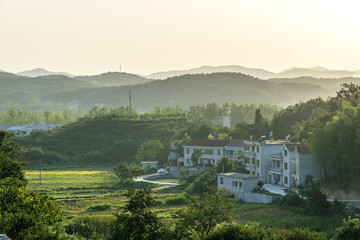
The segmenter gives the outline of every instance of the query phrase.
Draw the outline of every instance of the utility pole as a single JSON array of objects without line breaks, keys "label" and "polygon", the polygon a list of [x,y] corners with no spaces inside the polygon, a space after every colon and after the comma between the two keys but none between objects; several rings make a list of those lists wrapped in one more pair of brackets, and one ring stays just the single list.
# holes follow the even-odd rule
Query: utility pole
[{"label": "utility pole", "polygon": [[131,98],[131,89],[129,89],[129,95],[130,109],[130,119],[132,114],[132,110],[131,107],[132,109]]}]

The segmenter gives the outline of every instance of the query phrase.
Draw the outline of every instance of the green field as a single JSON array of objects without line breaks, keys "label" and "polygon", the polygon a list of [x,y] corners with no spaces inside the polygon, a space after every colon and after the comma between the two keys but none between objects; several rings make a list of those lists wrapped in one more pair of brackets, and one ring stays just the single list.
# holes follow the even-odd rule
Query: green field
[{"label": "green field", "polygon": [[[28,190],[37,192],[42,194],[46,194],[59,204],[65,212],[67,221],[72,221],[75,219],[87,219],[87,221],[95,221],[97,222],[92,224],[99,224],[98,221],[111,222],[114,218],[113,214],[119,211],[124,205],[127,199],[122,195],[127,189],[134,188],[150,187],[155,189],[153,194],[157,204],[152,210],[161,218],[167,222],[171,223],[175,212],[186,205],[182,202],[176,204],[171,200],[175,198],[183,197],[183,188],[179,187],[168,188],[160,190],[156,190],[160,185],[140,182],[135,182],[121,185],[113,173],[105,171],[42,171],[40,185],[40,171],[26,171],[26,177],[28,180]],[[344,216],[329,216],[325,217],[309,216],[294,212],[289,209],[280,208],[275,204],[254,204],[237,202],[234,206],[235,217],[234,221],[240,223],[256,223],[263,227],[287,228],[298,227],[302,227],[317,231],[322,232],[330,236],[335,228],[341,225]],[[164,179],[163,181],[167,181],[178,182],[175,179]]]}]

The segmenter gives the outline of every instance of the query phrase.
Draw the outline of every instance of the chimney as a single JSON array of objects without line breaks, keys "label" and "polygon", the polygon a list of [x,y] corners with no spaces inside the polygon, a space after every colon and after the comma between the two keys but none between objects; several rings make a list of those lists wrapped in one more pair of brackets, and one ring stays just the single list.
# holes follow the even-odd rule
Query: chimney
[{"label": "chimney", "polygon": [[289,142],[290,140],[290,135],[289,133],[286,137],[286,141]]},{"label": "chimney", "polygon": [[273,142],[274,140],[273,136],[273,132],[270,132],[270,142]]}]

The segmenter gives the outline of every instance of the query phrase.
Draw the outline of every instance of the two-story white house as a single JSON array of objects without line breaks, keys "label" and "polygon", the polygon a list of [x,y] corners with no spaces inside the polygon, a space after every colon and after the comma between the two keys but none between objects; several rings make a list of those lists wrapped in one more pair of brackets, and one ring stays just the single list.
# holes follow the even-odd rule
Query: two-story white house
[{"label": "two-story white house", "polygon": [[[190,142],[183,146],[184,150],[184,166],[187,167],[195,167],[193,166],[199,165],[202,167],[211,166],[214,164],[216,164],[219,159],[221,159],[224,154],[224,147],[231,141],[229,140],[225,140],[203,139],[194,139],[190,141]],[[198,159],[198,163],[193,163],[191,160],[192,153],[196,150],[198,150],[202,151],[202,156]]]},{"label": "two-story white house", "polygon": [[[183,146],[184,150],[184,167],[192,167],[197,165],[201,167],[211,166],[217,163],[218,160],[225,156],[229,157],[229,159],[236,160],[238,155],[245,151],[245,147],[244,140],[238,139],[225,140],[203,139],[193,139],[187,144]],[[199,158],[198,163],[192,163],[191,159],[192,153],[196,150],[201,150],[202,154]]]}]

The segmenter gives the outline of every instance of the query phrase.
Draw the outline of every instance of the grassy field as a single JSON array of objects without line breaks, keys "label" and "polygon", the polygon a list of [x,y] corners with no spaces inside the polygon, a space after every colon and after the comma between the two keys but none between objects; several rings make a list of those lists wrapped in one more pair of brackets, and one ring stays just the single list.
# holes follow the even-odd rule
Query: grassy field
[{"label": "grassy field", "polygon": [[[46,194],[53,199],[61,206],[65,213],[68,220],[79,218],[98,219],[102,219],[106,222],[110,222],[114,218],[113,214],[119,211],[124,205],[127,200],[122,194],[128,189],[135,188],[149,187],[155,189],[161,185],[139,182],[135,182],[121,185],[113,173],[105,171],[42,171],[40,185],[40,175],[39,171],[26,171],[26,177],[29,183],[28,189],[42,194]],[[237,202],[234,206],[235,217],[234,221],[241,223],[251,223],[255,222],[261,226],[266,227],[286,228],[299,227],[304,227],[313,230],[323,232],[330,236],[335,228],[341,225],[343,216],[336,216],[320,217],[303,215],[290,210],[281,208],[275,204],[254,204]],[[186,205],[186,199],[183,195],[183,190],[179,187],[175,187],[154,191],[153,195],[157,204],[152,210],[161,218],[167,222],[172,222],[174,213]],[[161,181],[178,182],[174,179],[165,179]]]}]

